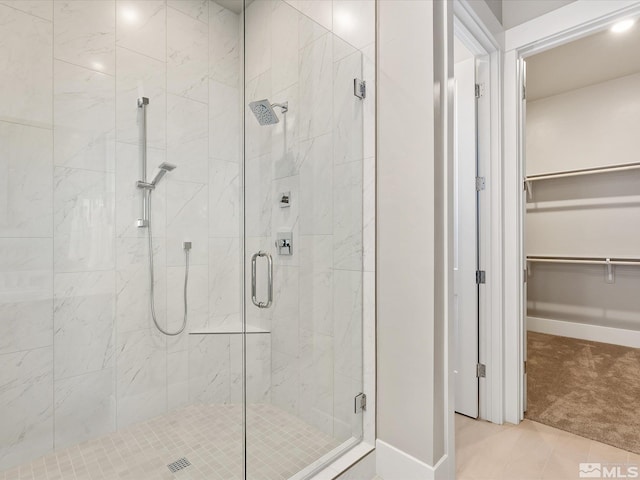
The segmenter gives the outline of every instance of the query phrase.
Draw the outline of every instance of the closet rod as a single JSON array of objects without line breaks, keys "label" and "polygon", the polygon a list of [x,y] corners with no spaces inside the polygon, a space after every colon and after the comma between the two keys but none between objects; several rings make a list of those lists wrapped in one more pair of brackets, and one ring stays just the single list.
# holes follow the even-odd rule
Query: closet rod
[{"label": "closet rod", "polygon": [[636,163],[631,163],[601,167],[587,168],[589,169],[570,170],[562,172],[535,175],[527,176],[525,181],[528,182],[540,180],[569,177],[602,173],[613,172],[617,172],[640,169],[640,162],[634,162]]},{"label": "closet rod", "polygon": [[551,256],[547,257],[539,256],[527,256],[526,259],[528,262],[551,263],[580,264],[607,265],[640,265],[640,259],[626,258],[614,258],[592,257],[569,257]]}]

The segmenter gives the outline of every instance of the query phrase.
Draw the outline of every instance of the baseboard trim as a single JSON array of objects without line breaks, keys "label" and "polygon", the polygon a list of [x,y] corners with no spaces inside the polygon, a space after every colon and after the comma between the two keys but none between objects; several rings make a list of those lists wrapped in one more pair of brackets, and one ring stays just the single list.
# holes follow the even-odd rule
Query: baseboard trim
[{"label": "baseboard trim", "polygon": [[445,454],[435,466],[429,465],[393,446],[381,440],[376,440],[376,473],[386,480],[437,480],[449,478],[448,471],[448,458]]},{"label": "baseboard trim", "polygon": [[640,348],[640,331],[631,330],[564,321],[537,317],[527,317],[527,330],[535,332],[568,337],[625,346],[635,348]]}]

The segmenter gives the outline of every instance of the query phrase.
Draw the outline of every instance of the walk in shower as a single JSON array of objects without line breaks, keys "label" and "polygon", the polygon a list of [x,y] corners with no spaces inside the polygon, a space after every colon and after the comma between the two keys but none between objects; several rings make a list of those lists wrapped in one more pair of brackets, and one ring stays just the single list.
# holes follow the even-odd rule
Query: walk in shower
[{"label": "walk in shower", "polygon": [[356,445],[373,439],[374,297],[374,1],[314,0],[0,0],[0,318],[0,478],[67,479],[270,479],[307,478]]}]

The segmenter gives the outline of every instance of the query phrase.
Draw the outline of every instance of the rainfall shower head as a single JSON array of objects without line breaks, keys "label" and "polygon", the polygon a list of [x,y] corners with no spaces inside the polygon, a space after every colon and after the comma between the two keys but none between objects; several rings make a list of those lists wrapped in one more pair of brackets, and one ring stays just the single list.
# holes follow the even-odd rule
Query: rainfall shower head
[{"label": "rainfall shower head", "polygon": [[288,101],[281,104],[277,103],[271,104],[268,99],[259,100],[259,101],[250,102],[249,106],[258,121],[260,125],[270,125],[278,123],[280,121],[272,107],[280,107],[283,114],[288,111]]},{"label": "rainfall shower head", "polygon": [[166,173],[171,171],[175,169],[176,167],[177,166],[166,162],[164,162],[159,165],[159,169],[160,169],[153,180],[152,179],[151,185],[156,186]]}]

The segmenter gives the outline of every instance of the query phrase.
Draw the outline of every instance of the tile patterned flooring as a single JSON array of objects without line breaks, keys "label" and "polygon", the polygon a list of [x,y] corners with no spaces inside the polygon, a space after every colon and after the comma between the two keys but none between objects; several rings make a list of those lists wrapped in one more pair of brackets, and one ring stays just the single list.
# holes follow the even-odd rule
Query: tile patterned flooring
[{"label": "tile patterned flooring", "polygon": [[584,462],[610,464],[620,464],[623,472],[627,465],[640,467],[640,456],[632,453],[532,421],[526,419],[519,425],[497,425],[482,421],[476,421],[460,415],[456,415],[456,459],[458,480],[506,480],[529,479],[570,480],[579,479],[579,464]]},{"label": "tile patterned flooring", "polygon": [[[60,450],[0,474],[0,480],[123,480],[233,480],[242,478],[243,461],[242,448],[242,405],[191,405],[99,438]],[[248,478],[254,480],[280,480],[288,478],[339,445],[339,441],[310,426],[298,418],[269,404],[251,404],[247,410]],[[192,465],[172,474],[167,465],[185,456]]]}]

